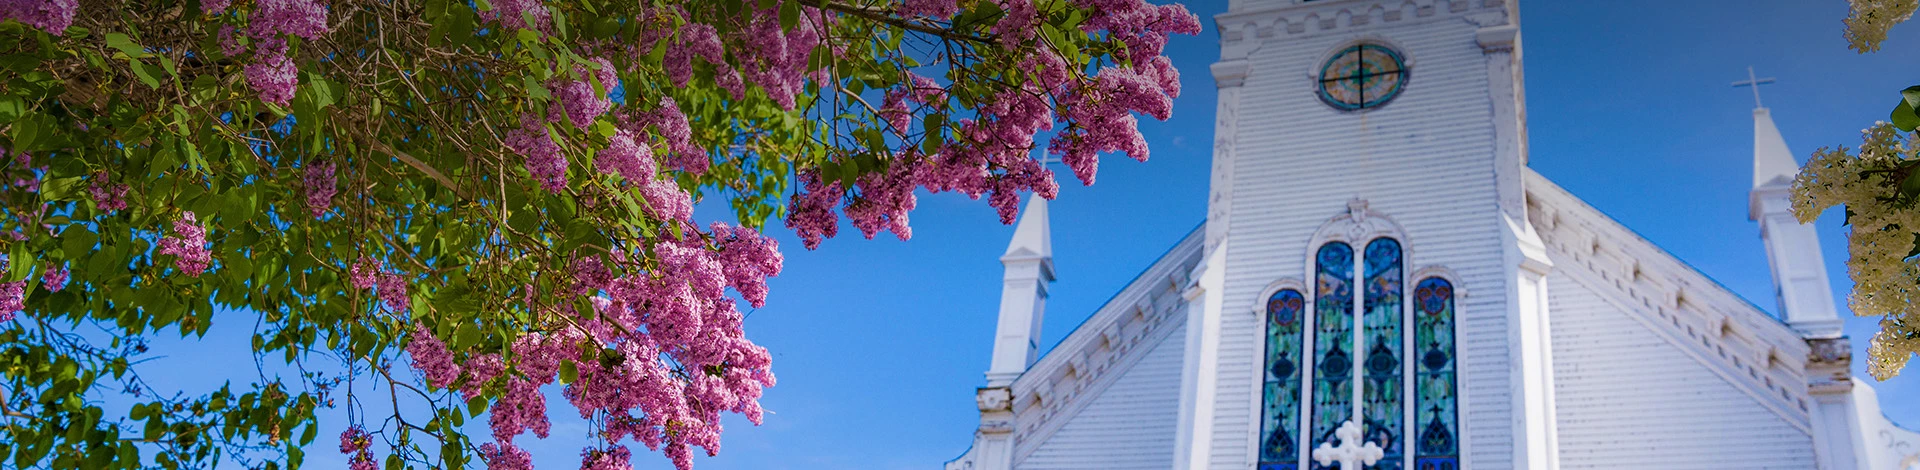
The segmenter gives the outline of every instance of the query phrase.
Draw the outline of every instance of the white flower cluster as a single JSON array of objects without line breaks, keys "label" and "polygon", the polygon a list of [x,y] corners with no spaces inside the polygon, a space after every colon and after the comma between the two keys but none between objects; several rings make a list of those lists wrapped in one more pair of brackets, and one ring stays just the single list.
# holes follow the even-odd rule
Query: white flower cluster
[{"label": "white flower cluster", "polygon": [[1844,20],[1849,47],[1860,53],[1874,52],[1879,49],[1880,43],[1886,39],[1888,29],[1892,26],[1910,19],[1920,6],[1920,0],[1850,0],[1851,10],[1849,17]]},{"label": "white flower cluster", "polygon": [[1901,164],[1911,162],[1915,135],[1902,133],[1886,122],[1880,122],[1865,131],[1861,148],[1851,155],[1845,147],[1816,151],[1794,182],[1794,215],[1804,223],[1812,221],[1828,208],[1843,204],[1849,213],[1849,277],[1856,283],[1849,300],[1851,311],[1860,316],[1883,316],[1881,331],[1872,338],[1868,358],[1868,373],[1884,381],[1894,376],[1920,348],[1920,306],[1920,258],[1907,259],[1920,235],[1920,213],[1909,199],[1901,197],[1899,188],[1910,170],[1901,170]]}]

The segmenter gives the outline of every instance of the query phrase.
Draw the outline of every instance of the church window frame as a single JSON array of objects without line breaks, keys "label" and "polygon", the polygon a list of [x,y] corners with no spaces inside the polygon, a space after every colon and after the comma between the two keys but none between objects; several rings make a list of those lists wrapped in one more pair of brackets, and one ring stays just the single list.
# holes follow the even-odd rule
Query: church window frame
[{"label": "church window frame", "polygon": [[[1350,282],[1365,283],[1364,248],[1377,240],[1389,239],[1398,245],[1400,296],[1398,310],[1399,332],[1399,399],[1395,409],[1401,425],[1396,466],[1374,465],[1366,469],[1387,468],[1418,470],[1421,460],[1417,428],[1420,367],[1415,356],[1416,308],[1413,297],[1417,283],[1432,278],[1452,286],[1451,307],[1453,311],[1447,327],[1453,333],[1452,372],[1453,449],[1446,469],[1463,469],[1464,449],[1471,448],[1463,429],[1467,406],[1465,372],[1456,365],[1460,355],[1458,333],[1466,290],[1459,275],[1444,266],[1422,266],[1414,264],[1414,243],[1396,222],[1366,207],[1366,201],[1356,199],[1348,203],[1348,211],[1327,221],[1309,240],[1301,269],[1306,279],[1289,277],[1273,282],[1261,290],[1250,309],[1260,320],[1261,360],[1255,362],[1260,383],[1253,399],[1257,428],[1248,442],[1257,470],[1321,469],[1310,459],[1311,449],[1325,440],[1314,438],[1315,383],[1320,365],[1317,348],[1318,294],[1315,278],[1319,251],[1330,244],[1342,243],[1352,248]],[[1261,454],[1268,436],[1265,369],[1268,365],[1267,300],[1288,288],[1299,291],[1306,299],[1300,370],[1293,431],[1298,459],[1285,465],[1274,465]],[[1348,334],[1354,347],[1361,347],[1365,297],[1357,286],[1348,296],[1352,307]],[[1355,358],[1347,377],[1353,386],[1346,387],[1353,396],[1346,405],[1357,414],[1362,407],[1363,363]]]}]

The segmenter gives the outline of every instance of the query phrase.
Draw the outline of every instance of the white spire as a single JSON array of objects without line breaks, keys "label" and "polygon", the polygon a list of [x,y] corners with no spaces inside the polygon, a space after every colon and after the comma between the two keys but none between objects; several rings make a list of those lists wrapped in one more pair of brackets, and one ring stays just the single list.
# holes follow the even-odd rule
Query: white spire
[{"label": "white spire", "polygon": [[1054,278],[1051,254],[1050,231],[1046,199],[1034,195],[1023,212],[1007,250],[1000,259],[1004,267],[1003,290],[990,368],[987,373],[988,387],[1003,387],[1009,385],[1038,358],[1037,343],[1044,314],[1048,285]]},{"label": "white spire", "polygon": [[1003,257],[1033,256],[1051,258],[1050,227],[1047,199],[1037,196],[1032,197],[1020,217],[1013,237]]},{"label": "white spire", "polygon": [[1757,189],[1772,184],[1779,184],[1789,186],[1800,168],[1770,116],[1770,109],[1762,107],[1754,108],[1754,174],[1753,187]]},{"label": "white spire", "polygon": [[1767,108],[1759,107],[1754,110],[1754,186],[1750,193],[1750,219],[1759,222],[1774,282],[1781,318],[1806,338],[1832,338],[1841,336],[1843,323],[1838,316],[1817,234],[1812,225],[1800,223],[1791,212],[1791,184],[1800,168],[1774,123]]}]

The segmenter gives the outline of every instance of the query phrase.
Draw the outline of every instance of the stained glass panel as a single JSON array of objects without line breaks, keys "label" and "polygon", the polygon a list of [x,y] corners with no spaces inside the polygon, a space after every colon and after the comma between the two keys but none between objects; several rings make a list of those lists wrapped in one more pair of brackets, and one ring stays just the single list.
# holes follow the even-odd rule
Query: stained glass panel
[{"label": "stained glass panel", "polygon": [[1365,374],[1362,383],[1362,411],[1365,421],[1365,441],[1380,444],[1385,456],[1369,469],[1400,470],[1403,464],[1405,427],[1402,404],[1403,400],[1402,269],[1401,248],[1398,242],[1389,238],[1379,238],[1367,244],[1364,260],[1363,332],[1368,353],[1364,365]]},{"label": "stained glass panel", "polygon": [[1437,277],[1421,280],[1414,291],[1415,331],[1414,347],[1420,357],[1416,375],[1416,424],[1419,433],[1416,442],[1416,469],[1421,470],[1456,470],[1458,466],[1458,408],[1455,377],[1454,308],[1453,289],[1448,281]]},{"label": "stained glass panel", "polygon": [[[1353,296],[1353,249],[1345,243],[1330,242],[1320,248],[1316,256],[1314,367],[1313,404],[1311,411],[1312,426],[1308,448],[1324,442],[1340,443],[1334,440],[1334,432],[1343,423],[1352,419],[1352,363]],[[1339,468],[1338,464],[1323,467],[1316,462],[1311,465],[1313,469]]]},{"label": "stained glass panel", "polygon": [[1304,298],[1298,290],[1285,289],[1272,294],[1267,303],[1266,353],[1264,372],[1262,428],[1260,447],[1260,470],[1296,470],[1299,458],[1297,435],[1299,428],[1299,397],[1301,389],[1301,364],[1304,339]]},{"label": "stained glass panel", "polygon": [[1392,49],[1376,44],[1360,44],[1343,49],[1322,66],[1319,87],[1320,97],[1330,105],[1340,109],[1353,110],[1377,107],[1398,96],[1410,74],[1400,54]]}]

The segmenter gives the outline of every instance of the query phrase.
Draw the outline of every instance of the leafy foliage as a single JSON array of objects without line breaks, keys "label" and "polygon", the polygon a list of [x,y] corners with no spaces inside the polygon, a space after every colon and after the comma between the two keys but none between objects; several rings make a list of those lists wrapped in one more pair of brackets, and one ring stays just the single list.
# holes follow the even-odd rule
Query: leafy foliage
[{"label": "leafy foliage", "polygon": [[[0,290],[0,455],[18,467],[82,468],[199,467],[225,459],[260,468],[299,468],[322,413],[348,413],[353,424],[339,446],[357,469],[400,466],[525,468],[529,457],[512,440],[548,432],[543,387],[557,382],[600,437],[583,451],[583,466],[625,469],[630,438],[690,469],[693,447],[717,450],[723,411],[760,421],[760,389],[775,384],[767,351],[745,338],[737,302],[760,307],[782,262],[777,246],[759,230],[780,219],[812,247],[836,233],[842,213],[868,238],[886,230],[905,240],[917,190],[985,198],[1009,222],[1022,192],[1053,198],[1058,184],[1032,153],[1045,147],[1090,185],[1100,153],[1148,157],[1134,113],[1166,120],[1180,80],[1162,51],[1169,34],[1195,34],[1200,23],[1183,8],[1126,0],[960,0],[479,1],[153,0],[132,3],[65,0],[0,0],[0,248],[7,260]],[[155,391],[139,377],[149,337],[203,337],[216,322],[252,325],[252,354],[303,372],[199,393]],[[370,389],[430,406],[378,418],[352,413]],[[726,202],[738,224],[694,222],[691,207],[712,197]],[[494,435],[470,438],[462,426],[485,412]],[[129,410],[103,408],[111,393],[139,399]]]}]

